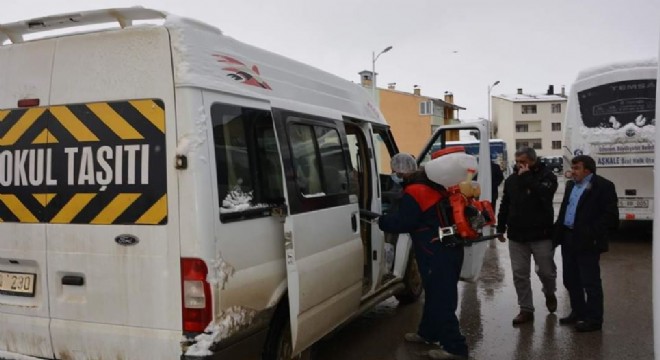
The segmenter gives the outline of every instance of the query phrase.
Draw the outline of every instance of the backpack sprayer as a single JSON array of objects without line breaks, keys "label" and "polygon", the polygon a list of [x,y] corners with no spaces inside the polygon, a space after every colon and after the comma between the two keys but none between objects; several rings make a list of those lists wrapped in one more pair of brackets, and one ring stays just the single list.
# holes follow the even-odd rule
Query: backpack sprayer
[{"label": "backpack sprayer", "polygon": [[[444,187],[446,191],[443,195],[442,200],[436,205],[438,213],[442,223],[447,225],[439,228],[439,241],[448,245],[458,245],[469,246],[473,243],[489,240],[498,237],[502,234],[484,235],[482,230],[486,226],[491,226],[495,225],[496,220],[492,203],[487,200],[478,200],[481,193],[480,185],[473,179],[477,172],[477,161],[475,157],[466,153],[463,147],[458,146],[438,150],[432,154],[432,160],[425,164],[424,170],[429,180]],[[373,222],[380,214],[365,210],[360,210],[361,215]]]}]

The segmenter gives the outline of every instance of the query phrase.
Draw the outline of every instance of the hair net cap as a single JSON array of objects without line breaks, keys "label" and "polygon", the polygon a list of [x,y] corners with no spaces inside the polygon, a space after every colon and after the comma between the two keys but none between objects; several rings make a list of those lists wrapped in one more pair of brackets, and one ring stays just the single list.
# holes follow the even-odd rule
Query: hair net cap
[{"label": "hair net cap", "polygon": [[417,170],[417,164],[415,159],[412,155],[405,153],[398,153],[392,157],[391,162],[391,167],[394,172],[401,173],[408,173],[413,172]]}]

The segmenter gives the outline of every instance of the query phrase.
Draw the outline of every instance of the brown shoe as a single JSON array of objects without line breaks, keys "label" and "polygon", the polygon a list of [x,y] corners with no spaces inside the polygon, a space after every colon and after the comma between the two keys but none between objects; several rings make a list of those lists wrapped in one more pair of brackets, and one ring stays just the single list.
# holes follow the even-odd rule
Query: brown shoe
[{"label": "brown shoe", "polygon": [[550,313],[554,313],[556,311],[557,307],[557,299],[554,293],[550,293],[552,294],[546,294],[546,306]]},{"label": "brown shoe", "polygon": [[525,323],[530,322],[534,320],[534,314],[533,312],[521,310],[519,314],[512,320],[513,325],[519,325]]}]

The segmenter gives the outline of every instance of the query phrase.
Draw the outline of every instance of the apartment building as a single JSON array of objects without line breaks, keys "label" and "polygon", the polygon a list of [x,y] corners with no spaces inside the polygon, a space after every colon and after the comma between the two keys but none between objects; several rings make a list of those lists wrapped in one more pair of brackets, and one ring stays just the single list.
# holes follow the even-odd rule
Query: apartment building
[{"label": "apartment building", "polygon": [[555,94],[553,85],[550,85],[546,93],[538,94],[531,94],[525,93],[519,88],[516,94],[509,94],[495,95],[491,97],[492,117],[495,138],[499,138],[505,141],[507,145],[507,151],[512,159],[516,149],[525,146],[534,148],[539,156],[562,156],[562,124],[565,117],[567,101],[563,85],[560,93]]},{"label": "apartment building", "polygon": [[[381,111],[387,120],[389,124],[400,151],[417,155],[422,149],[437,126],[459,123],[459,111],[466,109],[453,103],[453,94],[449,92],[444,93],[444,99],[422,95],[420,87],[415,86],[412,92],[397,90],[395,83],[389,83],[386,88],[376,88],[376,98]],[[366,70],[359,73],[362,85],[371,92],[372,80],[372,72]],[[456,132],[450,135],[450,140],[458,140],[460,135]]]}]

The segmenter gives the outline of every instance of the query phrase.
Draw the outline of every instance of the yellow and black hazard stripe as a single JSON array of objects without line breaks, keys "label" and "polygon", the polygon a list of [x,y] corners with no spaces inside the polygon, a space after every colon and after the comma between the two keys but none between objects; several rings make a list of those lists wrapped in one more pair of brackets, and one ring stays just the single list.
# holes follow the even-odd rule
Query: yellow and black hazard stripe
[{"label": "yellow and black hazard stripe", "polygon": [[35,108],[0,110],[0,222],[96,224],[167,224],[167,187],[165,141],[165,104],[159,99],[136,99],[138,100],[59,105]]}]

